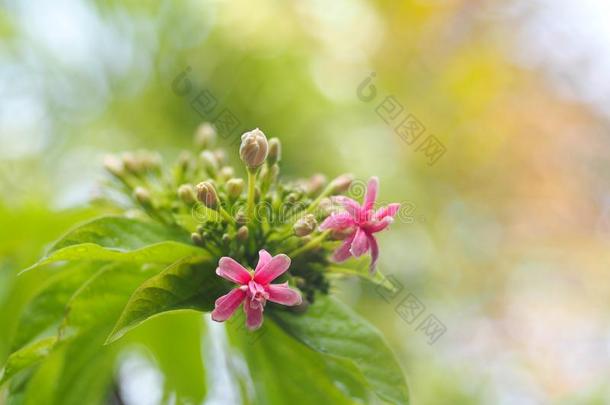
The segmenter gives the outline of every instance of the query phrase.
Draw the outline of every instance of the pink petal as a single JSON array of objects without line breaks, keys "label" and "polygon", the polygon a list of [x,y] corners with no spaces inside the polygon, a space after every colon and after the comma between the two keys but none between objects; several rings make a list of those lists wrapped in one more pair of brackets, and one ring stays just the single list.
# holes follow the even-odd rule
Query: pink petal
[{"label": "pink petal", "polygon": [[368,241],[371,251],[371,261],[370,265],[369,270],[371,274],[374,274],[376,265],[379,255],[379,248],[376,240],[374,236],[370,235],[369,237],[368,235]]},{"label": "pink petal", "polygon": [[354,233],[344,240],[343,244],[334,252],[333,256],[333,260],[337,262],[342,262],[348,259],[351,255],[350,249],[353,241],[356,235],[356,230]]},{"label": "pink petal", "polygon": [[381,208],[375,212],[374,218],[378,220],[380,220],[386,217],[394,217],[399,210],[400,208],[400,204],[398,203],[393,203]]},{"label": "pink petal", "polygon": [[213,320],[218,322],[222,322],[226,320],[231,317],[234,312],[246,297],[246,292],[239,288],[235,288],[225,295],[219,298],[215,302],[215,309],[212,311],[211,316]]},{"label": "pink petal", "polygon": [[259,260],[256,267],[255,272],[259,271],[261,268],[271,261],[272,257],[266,250],[263,249],[259,251]]},{"label": "pink petal", "polygon": [[337,196],[332,198],[344,207],[345,209],[354,219],[359,220],[362,216],[362,209],[358,203],[354,200],[350,198],[343,196]]},{"label": "pink petal", "polygon": [[355,222],[351,215],[347,213],[339,213],[337,214],[333,214],[325,219],[319,227],[320,230],[323,231],[328,229],[341,230],[349,227],[355,225]]},{"label": "pink petal", "polygon": [[353,242],[350,249],[351,254],[355,257],[359,257],[363,255],[369,249],[368,238],[366,232],[360,228],[357,229]]},{"label": "pink petal", "polygon": [[280,304],[289,306],[298,305],[302,303],[302,298],[299,292],[288,287],[288,283],[281,284],[272,284],[268,285],[268,290],[269,296],[268,300]]},{"label": "pink petal", "polygon": [[219,262],[219,266],[216,271],[216,274],[223,278],[234,282],[238,284],[247,284],[252,278],[250,273],[242,266],[233,259],[229,257],[222,257]]},{"label": "pink petal", "polygon": [[376,233],[385,230],[389,225],[393,223],[394,219],[392,217],[388,216],[386,218],[385,216],[382,220],[375,222],[371,223],[367,223],[365,226],[366,230],[370,233]]},{"label": "pink petal", "polygon": [[249,330],[253,330],[258,329],[262,325],[263,319],[263,306],[255,300],[251,302],[244,302],[244,311],[246,315],[246,325]]},{"label": "pink petal", "polygon": [[374,205],[376,200],[379,187],[379,179],[376,177],[371,177],[368,183],[367,188],[367,192],[365,196],[363,207],[364,210],[368,210],[372,209]]},{"label": "pink petal", "polygon": [[264,285],[268,284],[275,279],[288,270],[290,266],[291,261],[289,257],[285,254],[281,254],[274,257],[264,266],[255,272],[254,279],[257,283]]}]

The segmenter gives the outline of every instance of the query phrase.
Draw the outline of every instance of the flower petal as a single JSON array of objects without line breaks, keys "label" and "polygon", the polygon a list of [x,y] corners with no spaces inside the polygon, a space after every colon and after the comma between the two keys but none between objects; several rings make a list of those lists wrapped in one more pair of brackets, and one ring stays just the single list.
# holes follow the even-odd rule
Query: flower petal
[{"label": "flower petal", "polygon": [[263,305],[262,305],[256,301],[250,302],[244,302],[244,311],[246,315],[246,325],[249,330],[254,330],[258,329],[262,325],[263,319]]},{"label": "flower petal", "polygon": [[259,270],[264,266],[271,261],[272,257],[266,250],[263,249],[259,251],[259,260],[256,267],[255,272]]},{"label": "flower petal", "polygon": [[281,254],[274,257],[265,265],[255,272],[254,279],[257,283],[264,285],[268,284],[275,279],[288,270],[290,266],[291,260],[286,254]]},{"label": "flower petal", "polygon": [[349,237],[345,239],[341,246],[334,252],[333,256],[333,260],[337,262],[342,262],[346,260],[351,257],[350,249],[353,241],[356,234],[355,230]]},{"label": "flower petal", "polygon": [[362,216],[362,209],[358,203],[354,200],[345,196],[337,196],[332,199],[342,205],[345,209],[355,220],[359,220]]},{"label": "flower petal", "polygon": [[298,305],[302,303],[302,298],[299,292],[289,287],[287,282],[282,284],[272,284],[268,285],[268,290],[269,296],[268,300],[280,304],[289,306]]},{"label": "flower petal", "polygon": [[222,322],[226,320],[231,317],[234,312],[239,306],[246,297],[246,292],[239,288],[235,288],[225,295],[219,298],[215,302],[215,309],[212,311],[211,316],[213,320],[218,322]]},{"label": "flower petal", "polygon": [[251,275],[243,266],[238,263],[233,259],[229,257],[222,257],[219,262],[219,266],[216,271],[216,274],[223,278],[234,282],[238,284],[247,284],[251,279]]},{"label": "flower petal", "polygon": [[325,219],[319,227],[320,231],[329,230],[327,229],[341,230],[349,227],[355,225],[355,221],[351,215],[347,213],[339,213],[337,214],[333,214]]},{"label": "flower petal", "polygon": [[379,187],[379,179],[376,177],[371,177],[368,183],[367,188],[367,193],[366,193],[363,205],[363,209],[367,211],[373,208],[376,200]]},{"label": "flower petal", "polygon": [[369,234],[368,239],[368,243],[370,247],[371,251],[371,261],[369,269],[370,273],[373,274],[375,273],[375,269],[376,265],[379,255],[379,248],[375,237]]},{"label": "flower petal", "polygon": [[363,255],[369,249],[368,238],[366,232],[360,228],[357,229],[353,242],[350,249],[351,254],[355,257],[359,257]]},{"label": "flower petal", "polygon": [[386,217],[394,217],[399,210],[401,205],[401,204],[397,203],[393,203],[381,208],[375,212],[374,217],[374,219],[380,220]]},{"label": "flower petal", "polygon": [[376,233],[384,230],[391,224],[392,224],[394,220],[393,217],[387,216],[382,219],[382,220],[370,223],[368,223],[364,226],[368,233]]}]

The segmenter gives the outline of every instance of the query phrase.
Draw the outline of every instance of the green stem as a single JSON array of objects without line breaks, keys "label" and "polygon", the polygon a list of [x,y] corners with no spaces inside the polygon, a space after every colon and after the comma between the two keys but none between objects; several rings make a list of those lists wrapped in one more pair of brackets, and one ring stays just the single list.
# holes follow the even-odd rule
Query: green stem
[{"label": "green stem", "polygon": [[247,208],[247,217],[248,221],[252,220],[254,216],[255,204],[255,196],[256,174],[256,169],[248,169],[248,185]]},{"label": "green stem", "polygon": [[319,246],[322,241],[331,233],[331,230],[327,230],[322,233],[317,237],[313,239],[306,244],[290,253],[288,256],[294,259],[296,257],[299,255],[309,251]]},{"label": "green stem", "polygon": [[219,210],[218,210],[222,217],[228,222],[232,224],[235,223],[235,219],[223,208],[219,206]]},{"label": "green stem", "polygon": [[305,212],[309,213],[313,212],[324,198],[328,197],[332,192],[334,188],[333,184],[331,183],[327,185],[327,186],[323,191],[310,205]]}]

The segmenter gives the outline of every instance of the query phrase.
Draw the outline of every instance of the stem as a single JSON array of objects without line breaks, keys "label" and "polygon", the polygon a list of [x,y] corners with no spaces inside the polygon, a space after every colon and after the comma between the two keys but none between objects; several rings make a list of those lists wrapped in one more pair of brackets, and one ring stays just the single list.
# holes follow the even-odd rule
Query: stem
[{"label": "stem", "polygon": [[306,244],[290,253],[288,256],[294,259],[296,257],[299,255],[309,251],[316,247],[318,247],[321,242],[331,233],[331,230],[327,230],[322,233],[317,237],[313,239]]},{"label": "stem", "polygon": [[316,199],[312,202],[308,208],[307,207],[306,213],[310,213],[317,208],[317,207],[322,200],[332,193],[334,187],[332,183],[333,182],[331,182]]},{"label": "stem", "polygon": [[247,217],[248,221],[252,220],[254,216],[255,202],[255,195],[256,173],[256,169],[248,169],[248,185],[247,208]]},{"label": "stem", "polygon": [[[322,200],[332,194],[334,187],[331,182],[320,194],[309,206],[304,212],[308,214],[312,213],[318,206]],[[288,218],[288,222],[292,222],[297,216],[301,211],[297,211]]]},{"label": "stem", "polygon": [[218,210],[222,217],[228,222],[232,224],[235,223],[235,219],[223,208],[219,206],[219,210]]}]

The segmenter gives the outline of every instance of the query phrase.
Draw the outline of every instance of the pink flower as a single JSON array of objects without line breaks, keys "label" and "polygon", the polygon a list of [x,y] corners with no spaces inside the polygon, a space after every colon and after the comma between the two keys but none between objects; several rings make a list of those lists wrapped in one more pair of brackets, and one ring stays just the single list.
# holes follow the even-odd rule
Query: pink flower
[{"label": "pink flower", "polygon": [[335,201],[339,202],[347,212],[331,214],[320,226],[320,230],[333,230],[345,235],[343,244],[334,252],[333,259],[339,262],[347,260],[350,256],[359,257],[371,250],[371,259],[370,270],[373,274],[379,255],[379,248],[374,234],[386,229],[393,221],[394,217],[400,208],[400,204],[396,203],[390,204],[375,211],[374,207],[379,187],[379,181],[377,177],[372,177],[368,183],[366,195],[362,206],[352,199],[344,196],[333,197]]},{"label": "pink flower", "polygon": [[278,284],[269,284],[275,279],[288,270],[291,262],[289,257],[283,254],[272,257],[266,250],[260,250],[258,263],[254,272],[249,271],[230,257],[221,257],[216,275],[240,285],[215,301],[215,308],[211,314],[213,321],[222,322],[230,318],[242,302],[244,302],[243,308],[246,315],[246,325],[251,330],[257,329],[262,325],[264,308],[267,300],[284,305],[290,306],[299,305],[302,301],[300,293],[288,287],[288,283]]}]

